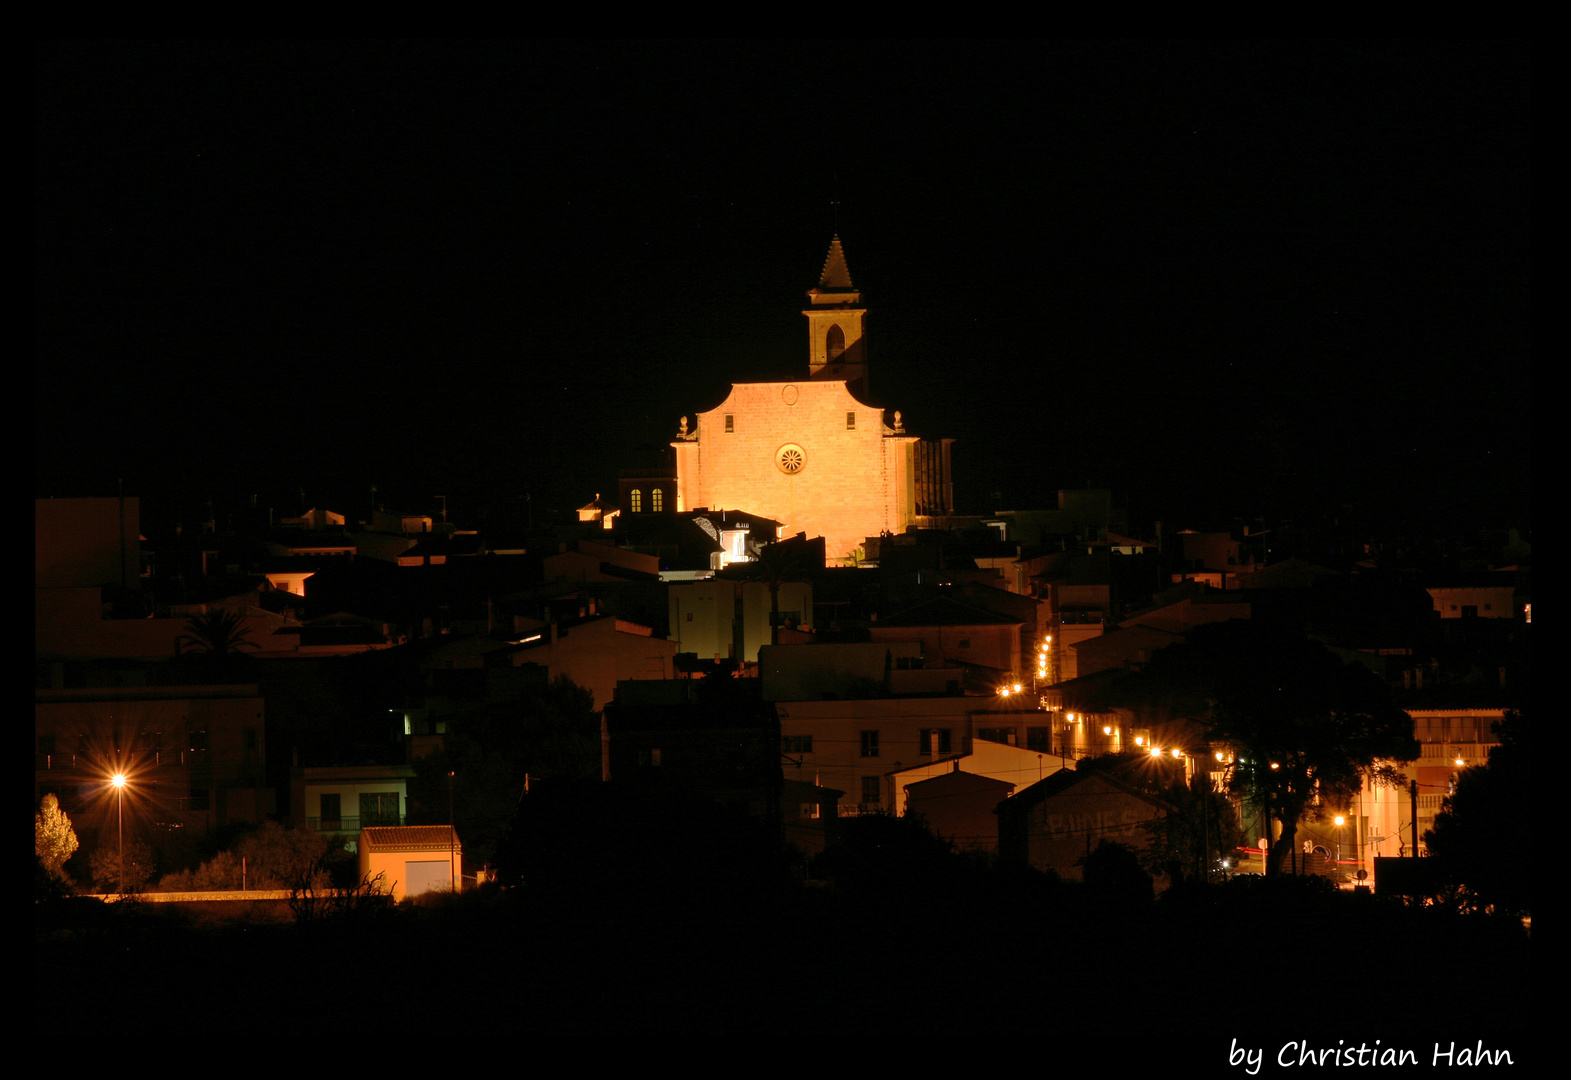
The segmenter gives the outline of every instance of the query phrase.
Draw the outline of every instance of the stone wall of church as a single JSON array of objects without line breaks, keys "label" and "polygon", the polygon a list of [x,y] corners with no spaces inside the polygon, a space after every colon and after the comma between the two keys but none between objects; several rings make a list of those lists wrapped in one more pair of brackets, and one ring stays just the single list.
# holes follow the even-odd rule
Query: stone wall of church
[{"label": "stone wall of church", "polygon": [[805,381],[794,383],[737,384],[718,408],[698,414],[697,441],[676,444],[682,507],[734,508],[784,521],[787,535],[800,531],[826,538],[826,554],[833,561],[861,545],[864,537],[885,531],[900,532],[914,520],[913,442],[908,436],[885,437],[882,409],[858,401],[840,381]]}]

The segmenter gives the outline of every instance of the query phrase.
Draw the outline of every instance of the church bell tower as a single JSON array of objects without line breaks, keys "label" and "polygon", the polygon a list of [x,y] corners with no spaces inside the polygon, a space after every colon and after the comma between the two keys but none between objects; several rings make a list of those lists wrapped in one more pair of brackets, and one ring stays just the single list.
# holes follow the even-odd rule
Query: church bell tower
[{"label": "church bell tower", "polygon": [[851,281],[839,237],[835,235],[832,239],[818,285],[807,293],[811,306],[803,312],[809,323],[809,377],[814,380],[845,381],[856,396],[865,398],[868,390],[868,369],[864,333],[866,310],[862,307],[860,294]]}]

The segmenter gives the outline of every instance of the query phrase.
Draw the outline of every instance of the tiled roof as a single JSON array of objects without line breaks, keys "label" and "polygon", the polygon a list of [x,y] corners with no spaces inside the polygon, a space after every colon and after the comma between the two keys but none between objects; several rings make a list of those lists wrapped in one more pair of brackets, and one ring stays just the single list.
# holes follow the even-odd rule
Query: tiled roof
[{"label": "tiled roof", "polygon": [[448,826],[393,826],[369,827],[361,830],[361,841],[368,851],[425,851],[446,849],[453,847],[462,850],[455,831]]}]

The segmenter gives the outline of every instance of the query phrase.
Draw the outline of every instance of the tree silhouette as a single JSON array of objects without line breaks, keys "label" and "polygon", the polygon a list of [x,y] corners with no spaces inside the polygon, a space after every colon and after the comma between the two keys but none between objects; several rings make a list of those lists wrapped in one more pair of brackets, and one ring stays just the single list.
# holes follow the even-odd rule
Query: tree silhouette
[{"label": "tree silhouette", "polygon": [[447,824],[450,807],[468,859],[486,863],[504,835],[524,793],[526,781],[599,781],[601,774],[600,716],[590,691],[560,675],[516,700],[492,702],[448,718],[442,749],[415,762],[417,777],[409,791],[412,823]]},{"label": "tree silhouette", "polygon": [[1370,670],[1348,664],[1313,639],[1242,620],[1199,626],[1188,632],[1186,641],[1156,652],[1138,679],[1143,697],[1164,699],[1177,715],[1199,721],[1212,745],[1231,747],[1236,755],[1229,782],[1233,791],[1259,803],[1282,828],[1268,861],[1268,874],[1277,873],[1282,855],[1293,848],[1298,822],[1318,818],[1346,804],[1366,778],[1378,784],[1399,784],[1402,774],[1390,763],[1416,760],[1419,752],[1411,717],[1393,704],[1387,687]]},{"label": "tree silhouette", "polygon": [[123,866],[121,844],[112,840],[100,844],[90,856],[90,871],[95,887],[103,894],[121,893],[132,894],[141,892],[155,872],[156,866],[154,855],[147,844],[139,840],[126,841],[123,846]]},{"label": "tree silhouette", "polygon": [[804,580],[810,571],[821,566],[821,559],[816,559],[817,552],[807,540],[805,533],[798,533],[795,537],[761,547],[756,561],[749,564],[744,576],[745,580],[762,582],[769,588],[771,604],[770,631],[771,645],[779,645],[779,593],[783,583]]},{"label": "tree silhouette", "polygon": [[1466,770],[1457,780],[1455,791],[1444,802],[1433,829],[1423,836],[1430,855],[1439,862],[1443,879],[1458,889],[1463,908],[1517,916],[1530,913],[1533,870],[1531,784],[1530,766],[1531,746],[1529,721],[1522,714],[1510,713],[1493,728],[1501,744],[1491,749],[1487,764]]}]

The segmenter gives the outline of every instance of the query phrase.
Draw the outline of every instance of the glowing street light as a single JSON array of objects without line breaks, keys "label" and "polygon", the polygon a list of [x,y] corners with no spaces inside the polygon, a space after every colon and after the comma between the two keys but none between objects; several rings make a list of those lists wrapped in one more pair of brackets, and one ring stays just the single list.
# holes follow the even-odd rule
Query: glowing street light
[{"label": "glowing street light", "polygon": [[123,829],[123,793],[127,778],[125,774],[117,772],[110,777],[110,782],[116,790],[118,834],[118,872],[120,893],[124,896]]}]

